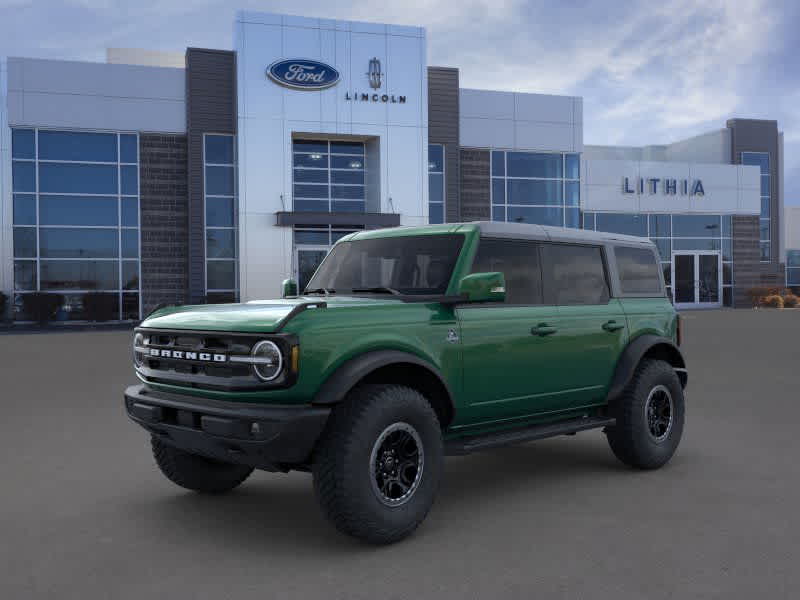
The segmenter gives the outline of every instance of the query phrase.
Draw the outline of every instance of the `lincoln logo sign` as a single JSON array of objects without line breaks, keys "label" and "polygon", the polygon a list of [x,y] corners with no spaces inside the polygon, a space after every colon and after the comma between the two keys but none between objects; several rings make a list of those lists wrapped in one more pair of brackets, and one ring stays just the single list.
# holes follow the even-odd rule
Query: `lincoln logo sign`
[{"label": "lincoln logo sign", "polygon": [[695,180],[667,178],[657,178],[653,177],[643,178],[635,178],[623,177],[622,186],[623,193],[628,194],[644,195],[646,189],[649,194],[655,194],[660,191],[666,195],[675,195],[679,193],[681,195],[704,196],[704,188],[701,180],[697,179]]},{"label": "lincoln logo sign", "polygon": [[337,84],[340,78],[339,72],[331,66],[318,61],[303,59],[288,59],[276,61],[267,68],[267,76],[277,83],[286,87],[303,90],[317,90],[329,88]]}]

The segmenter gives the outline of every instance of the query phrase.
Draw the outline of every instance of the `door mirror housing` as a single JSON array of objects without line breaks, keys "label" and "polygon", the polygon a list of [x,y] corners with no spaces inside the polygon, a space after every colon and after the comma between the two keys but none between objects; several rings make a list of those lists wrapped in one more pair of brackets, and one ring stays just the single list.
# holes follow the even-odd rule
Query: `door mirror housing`
[{"label": "door mirror housing", "polygon": [[297,296],[297,284],[295,280],[290,278],[283,280],[282,285],[282,298],[293,297]]},{"label": "door mirror housing", "polygon": [[467,302],[504,302],[506,297],[506,292],[505,279],[503,273],[499,272],[487,272],[483,273],[473,273],[462,278],[459,283],[458,290],[458,295],[464,297]]}]

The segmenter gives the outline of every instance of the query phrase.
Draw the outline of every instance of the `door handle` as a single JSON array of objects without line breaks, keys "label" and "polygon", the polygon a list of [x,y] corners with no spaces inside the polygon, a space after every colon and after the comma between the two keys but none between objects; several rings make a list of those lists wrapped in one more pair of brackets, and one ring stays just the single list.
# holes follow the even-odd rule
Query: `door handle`
[{"label": "door handle", "polygon": [[602,325],[602,329],[608,332],[614,332],[624,328],[625,326],[624,324],[618,323],[614,320],[610,320]]},{"label": "door handle", "polygon": [[549,325],[546,323],[540,323],[531,329],[531,334],[540,336],[545,337],[543,336],[551,335],[557,332],[557,328]]}]

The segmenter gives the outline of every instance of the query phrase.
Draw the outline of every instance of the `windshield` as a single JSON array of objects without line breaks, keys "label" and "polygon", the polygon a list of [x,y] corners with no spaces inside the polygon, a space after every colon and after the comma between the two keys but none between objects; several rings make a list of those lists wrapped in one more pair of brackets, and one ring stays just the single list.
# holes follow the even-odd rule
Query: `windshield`
[{"label": "windshield", "polygon": [[306,293],[334,293],[339,294],[360,293],[437,295],[445,293],[465,237],[460,234],[437,234],[380,238],[342,242],[336,245],[322,263],[306,288]]}]

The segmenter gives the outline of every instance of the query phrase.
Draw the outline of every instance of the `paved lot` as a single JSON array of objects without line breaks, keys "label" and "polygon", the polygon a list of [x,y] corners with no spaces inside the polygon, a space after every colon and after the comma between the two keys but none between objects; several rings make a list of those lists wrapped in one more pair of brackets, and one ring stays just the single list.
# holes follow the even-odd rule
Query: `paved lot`
[{"label": "paved lot", "polygon": [[172,486],[155,470],[144,433],[125,420],[121,403],[122,388],[132,381],[128,332],[95,332],[0,336],[1,413],[0,422],[0,598],[351,598],[756,598],[800,598],[800,517],[800,477],[797,426],[800,416],[800,311],[722,311],[686,314],[686,353],[690,369],[687,425],[682,446],[672,462],[659,472],[631,472],[616,462],[601,433],[591,432],[447,461],[444,488],[430,516],[413,538],[392,547],[372,548],[340,536],[319,516],[307,474],[273,475],[258,472],[242,488],[224,497],[201,497]]}]

